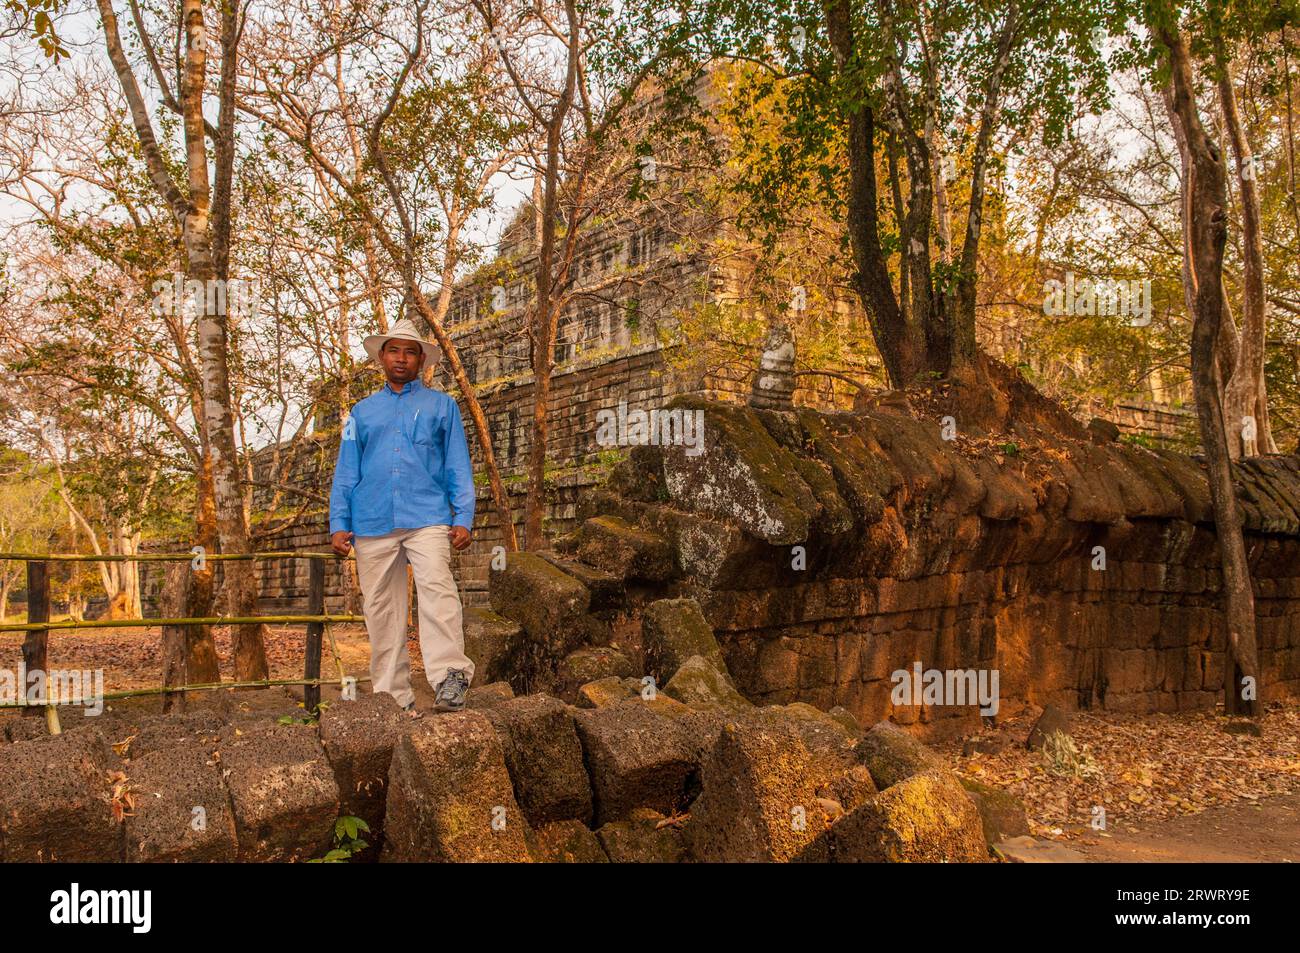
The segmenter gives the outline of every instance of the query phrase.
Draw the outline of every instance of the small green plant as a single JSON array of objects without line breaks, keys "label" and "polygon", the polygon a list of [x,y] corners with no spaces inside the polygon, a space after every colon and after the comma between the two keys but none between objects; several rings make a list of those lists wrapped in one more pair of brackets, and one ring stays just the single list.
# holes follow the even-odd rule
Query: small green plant
[{"label": "small green plant", "polygon": [[626,459],[628,455],[626,450],[616,448],[601,450],[594,454],[588,465],[601,470],[609,470]]},{"label": "small green plant", "polygon": [[1016,442],[1008,442],[1003,444],[999,445],[999,449],[1008,456],[1018,456],[1021,450]]},{"label": "small green plant", "polygon": [[1120,442],[1149,449],[1156,449],[1159,445],[1158,441],[1145,434],[1135,433],[1125,433],[1120,435]]},{"label": "small green plant", "polygon": [[292,725],[317,725],[320,713],[322,713],[329,707],[330,703],[324,702],[320,703],[316,714],[307,713],[305,710],[305,703],[299,702],[297,707],[304,709],[304,714],[300,717],[296,717],[292,715],[283,715],[277,719],[277,724]]},{"label": "small green plant", "polygon": [[1099,778],[1103,772],[1093,756],[1088,745],[1079,748],[1069,734],[1057,731],[1047,735],[1042,750],[1043,763],[1048,773],[1058,777],[1071,777],[1079,779]]},{"label": "small green plant", "polygon": [[309,863],[345,863],[370,845],[362,838],[361,834],[370,832],[368,825],[363,819],[353,816],[341,816],[336,819],[334,835],[334,846],[324,857],[308,860]]}]

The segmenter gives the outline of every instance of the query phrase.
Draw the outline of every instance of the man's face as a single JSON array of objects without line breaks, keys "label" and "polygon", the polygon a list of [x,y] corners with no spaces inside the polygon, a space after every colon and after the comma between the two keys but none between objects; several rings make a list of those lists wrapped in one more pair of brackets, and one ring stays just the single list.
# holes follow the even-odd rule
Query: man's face
[{"label": "man's face", "polygon": [[389,339],[383,343],[379,355],[387,380],[394,385],[403,385],[415,379],[421,371],[425,358],[424,350],[417,342],[400,339]]}]

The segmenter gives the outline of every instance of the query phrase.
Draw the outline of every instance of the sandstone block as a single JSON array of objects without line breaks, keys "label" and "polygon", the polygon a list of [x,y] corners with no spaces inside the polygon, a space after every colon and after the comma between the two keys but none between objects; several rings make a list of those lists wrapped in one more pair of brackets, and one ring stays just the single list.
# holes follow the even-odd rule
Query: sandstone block
[{"label": "sandstone block", "polygon": [[664,685],[689,658],[699,655],[721,672],[726,672],[727,668],[712,629],[694,599],[658,600],[646,606],[642,618],[642,644],[649,673],[655,677],[659,685]]},{"label": "sandstone block", "polygon": [[123,767],[100,733],[91,731],[73,735],[58,735],[27,741],[16,741],[0,750],[0,855],[6,862],[102,862],[122,859],[122,829],[112,810],[113,774]]},{"label": "sandstone block", "polygon": [[570,708],[557,699],[541,694],[512,699],[484,712],[498,733],[516,798],[529,823],[535,826],[552,821],[575,819],[585,823],[591,820],[593,796]]},{"label": "sandstone block", "polygon": [[232,725],[223,730],[219,742],[219,761],[233,805],[241,861],[302,861],[323,855],[330,848],[340,804],[339,789],[325,752],[312,726],[270,724],[245,731]]},{"label": "sandstone block", "polygon": [[377,837],[382,830],[387,796],[387,782],[393,749],[403,732],[411,728],[412,722],[403,714],[392,695],[380,692],[361,695],[354,701],[338,701],[326,708],[320,717],[319,734],[339,790],[341,814],[363,818]]},{"label": "sandstone block", "polygon": [[189,741],[182,740],[165,747],[155,747],[132,761],[130,767],[130,787],[135,800],[133,813],[125,818],[125,860],[135,862],[228,862],[236,860],[238,844],[235,822],[219,766],[206,751]]},{"label": "sandstone block", "polygon": [[502,862],[531,860],[527,848],[528,824],[516,801],[498,735],[484,712],[463,712],[424,718],[415,729],[402,737],[395,748],[389,778],[385,860],[412,862]]}]

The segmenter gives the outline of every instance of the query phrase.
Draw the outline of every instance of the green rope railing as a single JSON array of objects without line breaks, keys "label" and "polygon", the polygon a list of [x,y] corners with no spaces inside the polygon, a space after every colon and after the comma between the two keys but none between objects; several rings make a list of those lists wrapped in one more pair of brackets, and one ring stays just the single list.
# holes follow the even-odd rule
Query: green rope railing
[{"label": "green rope railing", "polygon": [[[364,616],[317,613],[264,616],[140,618],[136,619],[41,621],[7,624],[0,620],[0,632],[27,632],[29,639],[40,638],[40,659],[44,659],[44,633],[54,630],[125,628],[153,628],[188,625],[308,624],[308,662],[319,653],[319,630],[313,642],[313,625],[318,625],[328,634],[331,648],[339,673],[339,683],[346,689],[347,677],[330,624],[342,622],[364,622]],[[227,561],[296,558],[342,560],[355,558],[352,554],[342,557],[333,552],[291,551],[273,551],[238,554],[174,553],[126,554],[114,555],[74,554],[0,553],[0,560],[23,561],[29,563],[29,621],[32,617],[33,572],[38,572],[40,598],[38,619],[48,614],[49,600],[47,577],[44,567],[30,565],[52,562],[126,562]],[[107,693],[95,698],[97,702],[135,697],[197,691],[302,685],[313,689],[304,695],[319,702],[319,687],[334,680],[317,678],[269,679],[154,687]],[[0,710],[12,708],[44,708],[49,732],[58,735],[61,731],[56,705],[47,700],[29,703],[26,699],[16,702],[0,702]],[[324,609],[323,567],[316,561],[312,571],[311,609]],[[309,668],[309,674],[319,674],[318,660],[315,669]],[[369,677],[357,677],[356,682],[370,682]],[[38,638],[30,633],[43,633]],[[85,698],[78,701],[84,707]]]},{"label": "green rope railing", "polygon": [[364,616],[354,615],[304,615],[249,616],[239,617],[189,617],[142,619],[94,620],[74,620],[4,624],[0,625],[0,632],[9,631],[71,630],[80,629],[145,627],[150,628],[179,625],[234,625],[264,623],[273,624],[291,624],[317,622],[327,623],[338,622],[364,622]]},{"label": "green rope railing", "polygon": [[[167,687],[167,686],[125,690],[96,696],[92,701],[99,702],[146,696],[195,691],[286,686],[291,685],[316,685],[335,684],[335,679],[267,679],[241,682],[221,682]],[[0,709],[54,707],[47,701],[32,702],[21,701],[17,702],[0,702]],[[62,707],[86,707],[84,698],[58,702]],[[358,684],[371,681],[370,676],[359,676],[354,678]],[[348,676],[340,674],[344,680]]]},{"label": "green rope railing", "polygon": [[25,553],[0,553],[0,560],[59,562],[123,562],[190,561],[201,556],[206,561],[233,561],[290,558],[330,559],[339,560],[354,559],[354,554],[350,553],[345,557],[332,552],[267,551],[263,552],[236,554],[157,553],[133,554],[47,554]]}]

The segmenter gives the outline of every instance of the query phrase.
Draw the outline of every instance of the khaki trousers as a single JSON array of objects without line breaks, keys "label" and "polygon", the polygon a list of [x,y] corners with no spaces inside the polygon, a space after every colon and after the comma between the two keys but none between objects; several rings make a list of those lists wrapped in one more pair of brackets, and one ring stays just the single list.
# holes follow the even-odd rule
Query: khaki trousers
[{"label": "khaki trousers", "polygon": [[353,538],[365,619],[371,650],[371,691],[391,693],[401,707],[414,701],[406,639],[408,611],[407,563],[411,565],[417,596],[420,644],[427,680],[435,689],[452,667],[462,669],[472,682],[475,664],[465,655],[461,603],[450,565],[451,549],[447,525],[435,525],[414,529],[397,529],[385,535]]}]

